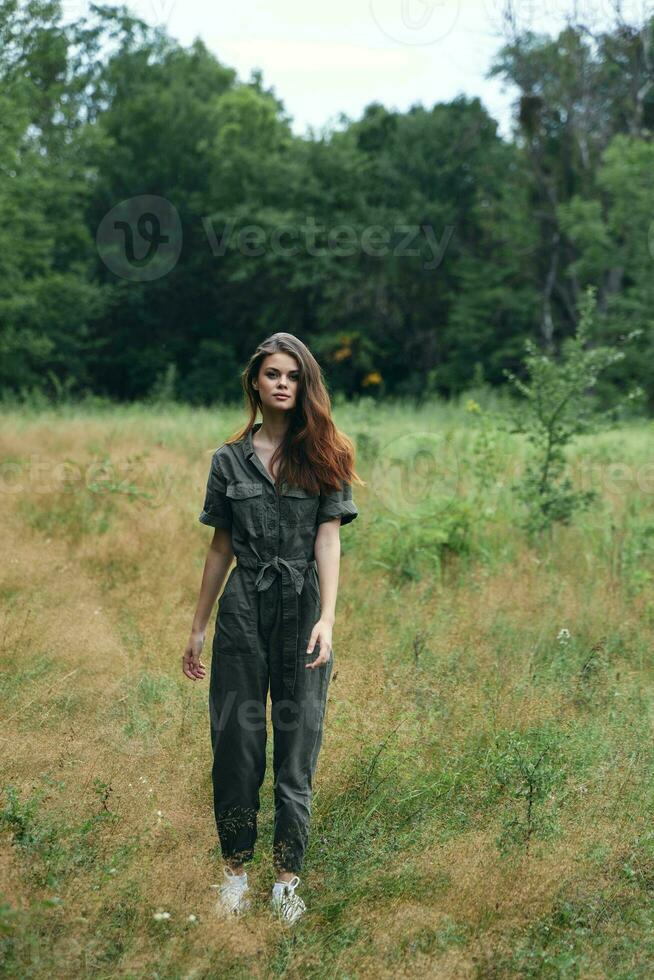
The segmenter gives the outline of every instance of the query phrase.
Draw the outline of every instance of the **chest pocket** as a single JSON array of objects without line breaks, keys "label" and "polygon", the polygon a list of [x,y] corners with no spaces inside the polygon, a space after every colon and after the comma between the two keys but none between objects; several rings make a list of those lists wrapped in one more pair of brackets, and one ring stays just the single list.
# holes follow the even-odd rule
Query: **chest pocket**
[{"label": "chest pocket", "polygon": [[309,527],[315,525],[320,499],[319,495],[311,495],[305,489],[297,487],[287,487],[280,497],[280,525],[287,527]]},{"label": "chest pocket", "polygon": [[231,503],[233,520],[240,529],[245,531],[252,535],[263,535],[263,504],[262,487],[261,483],[245,482],[236,482],[227,485],[226,493]]}]

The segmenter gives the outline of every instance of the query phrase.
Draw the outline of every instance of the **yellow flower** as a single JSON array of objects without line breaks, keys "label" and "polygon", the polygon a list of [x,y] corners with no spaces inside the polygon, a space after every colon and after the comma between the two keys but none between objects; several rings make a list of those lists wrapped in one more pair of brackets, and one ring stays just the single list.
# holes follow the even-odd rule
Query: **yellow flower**
[{"label": "yellow flower", "polygon": [[473,399],[468,399],[466,406],[466,411],[473,413],[480,413],[481,411],[479,404]]},{"label": "yellow flower", "polygon": [[378,372],[374,371],[368,373],[364,378],[362,382],[363,386],[372,385],[378,385],[382,383],[382,375]]}]

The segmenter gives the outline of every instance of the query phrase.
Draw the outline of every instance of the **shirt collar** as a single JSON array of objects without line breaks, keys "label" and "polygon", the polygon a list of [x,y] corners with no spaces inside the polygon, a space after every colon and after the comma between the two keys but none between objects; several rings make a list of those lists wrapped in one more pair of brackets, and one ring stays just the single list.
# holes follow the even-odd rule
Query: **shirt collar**
[{"label": "shirt collar", "polygon": [[243,443],[243,449],[245,457],[249,459],[255,452],[253,444],[253,435],[261,426],[263,422],[259,421],[254,424],[252,428],[248,432]]}]

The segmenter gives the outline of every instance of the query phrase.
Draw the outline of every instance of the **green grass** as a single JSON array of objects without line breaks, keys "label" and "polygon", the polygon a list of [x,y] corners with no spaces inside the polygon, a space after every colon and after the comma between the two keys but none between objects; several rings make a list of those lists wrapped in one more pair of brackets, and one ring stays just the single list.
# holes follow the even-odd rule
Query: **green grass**
[{"label": "green grass", "polygon": [[[27,480],[32,453],[106,466],[97,481],[31,495],[5,494],[1,502],[11,557],[2,574],[0,699],[6,729],[0,805],[0,972],[7,977],[353,977],[412,975],[490,978],[646,978],[654,974],[654,750],[650,733],[654,710],[654,599],[654,487],[647,489],[652,424],[633,420],[574,444],[569,456],[574,481],[599,490],[598,502],[567,526],[529,542],[521,530],[514,486],[525,462],[526,443],[502,430],[503,399],[481,390],[448,404],[336,404],[336,421],[357,445],[357,469],[367,485],[353,487],[361,517],[342,531],[341,577],[334,637],[335,659],[302,888],[310,912],[290,934],[273,923],[267,908],[273,834],[272,731],[259,820],[259,841],[251,876],[254,906],[249,922],[221,925],[213,917],[211,883],[220,882],[221,866],[212,813],[207,685],[184,680],[178,667],[189,630],[210,535],[198,522],[211,452],[243,422],[238,410],[105,405],[102,401],[3,412],[4,455]],[[211,665],[212,613],[203,658]]]}]

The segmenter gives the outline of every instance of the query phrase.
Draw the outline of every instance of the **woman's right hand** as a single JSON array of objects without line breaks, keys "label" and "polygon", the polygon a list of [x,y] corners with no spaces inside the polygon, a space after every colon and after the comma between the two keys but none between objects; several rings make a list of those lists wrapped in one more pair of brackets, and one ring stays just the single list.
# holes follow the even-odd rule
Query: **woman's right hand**
[{"label": "woman's right hand", "polygon": [[205,638],[205,634],[192,632],[187,643],[182,660],[182,667],[184,675],[192,680],[203,679],[206,672],[205,667],[200,658],[204,643]]}]

